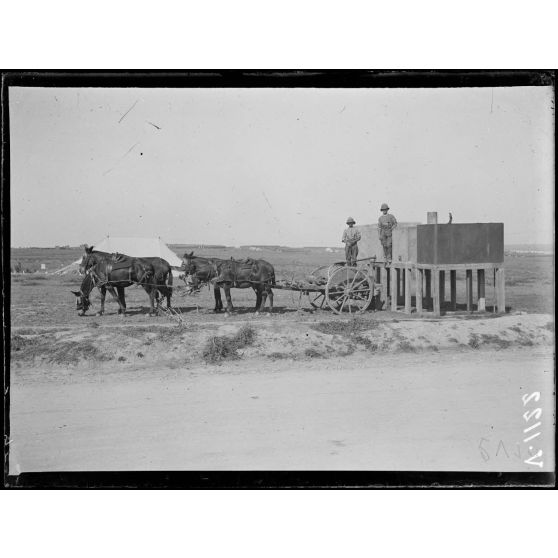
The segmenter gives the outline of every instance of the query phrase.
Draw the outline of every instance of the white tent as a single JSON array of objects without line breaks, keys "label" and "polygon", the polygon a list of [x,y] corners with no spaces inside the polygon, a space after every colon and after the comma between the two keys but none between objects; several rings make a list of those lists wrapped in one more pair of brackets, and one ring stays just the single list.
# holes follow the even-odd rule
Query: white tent
[{"label": "white tent", "polygon": [[[123,254],[134,257],[159,257],[167,261],[172,267],[176,268],[182,266],[182,260],[159,238],[125,237],[112,237],[108,236],[99,242],[93,245],[95,250],[111,253],[117,252]],[[55,274],[63,274],[77,270],[81,261],[81,256],[78,260],[56,271]],[[178,275],[178,271],[174,270],[172,275]]]}]

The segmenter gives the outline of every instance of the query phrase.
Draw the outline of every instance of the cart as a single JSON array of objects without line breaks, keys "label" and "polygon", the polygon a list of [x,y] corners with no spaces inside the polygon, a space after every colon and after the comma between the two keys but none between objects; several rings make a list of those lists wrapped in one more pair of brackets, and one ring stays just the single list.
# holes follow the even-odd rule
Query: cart
[{"label": "cart", "polygon": [[374,280],[375,270],[379,264],[375,258],[367,258],[358,261],[356,266],[349,266],[344,262],[339,262],[326,266],[322,266],[316,269],[303,280],[298,281],[285,279],[277,281],[273,288],[299,292],[299,307],[303,295],[307,296],[311,306],[317,309],[322,309],[326,305],[337,314],[361,314],[369,308],[375,295],[379,293],[380,285]]}]

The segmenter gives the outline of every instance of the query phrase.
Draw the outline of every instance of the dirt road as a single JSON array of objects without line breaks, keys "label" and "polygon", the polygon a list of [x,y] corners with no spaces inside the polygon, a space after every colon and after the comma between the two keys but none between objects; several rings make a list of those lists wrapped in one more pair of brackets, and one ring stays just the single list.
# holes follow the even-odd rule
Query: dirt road
[{"label": "dirt road", "polygon": [[[161,370],[131,368],[112,373],[76,374],[62,382],[12,382],[10,475],[25,471],[136,470],[372,470],[551,471],[554,460],[553,358],[547,349],[530,349],[447,354],[382,355],[307,362],[274,362],[254,360],[248,364],[240,362],[219,367]],[[541,435],[524,444],[526,423],[523,413],[532,407],[542,407]],[[541,448],[543,468],[523,462]],[[537,403],[531,399],[525,407],[521,396],[537,391],[542,395]]]}]

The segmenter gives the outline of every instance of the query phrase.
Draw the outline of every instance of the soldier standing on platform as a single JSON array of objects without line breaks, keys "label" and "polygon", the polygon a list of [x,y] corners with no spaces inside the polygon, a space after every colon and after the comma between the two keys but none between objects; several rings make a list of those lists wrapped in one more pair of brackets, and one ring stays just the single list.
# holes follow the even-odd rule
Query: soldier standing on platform
[{"label": "soldier standing on platform", "polygon": [[348,217],[346,222],[348,226],[343,233],[342,242],[345,243],[345,251],[346,261],[348,266],[355,266],[358,253],[358,242],[361,238],[361,235],[359,231],[353,228],[355,221],[352,217]]},{"label": "soldier standing on platform", "polygon": [[379,238],[383,248],[385,261],[387,263],[391,263],[392,257],[392,230],[397,227],[397,221],[394,215],[388,214],[389,208],[387,204],[383,203],[381,207],[382,214],[379,218],[378,223],[378,230]]}]

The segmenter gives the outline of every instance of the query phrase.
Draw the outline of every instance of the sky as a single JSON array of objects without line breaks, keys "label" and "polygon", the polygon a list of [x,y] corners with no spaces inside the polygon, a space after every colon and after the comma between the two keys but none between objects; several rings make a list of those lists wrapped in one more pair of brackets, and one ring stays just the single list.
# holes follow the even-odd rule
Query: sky
[{"label": "sky", "polygon": [[106,236],[158,236],[168,243],[245,245],[338,246],[348,215],[361,224],[377,223],[380,205],[386,201],[399,221],[426,222],[427,211],[439,211],[439,222],[446,222],[451,210],[454,222],[504,222],[506,244],[554,243],[554,107],[552,87],[405,89],[223,89],[53,88],[9,87],[11,182],[11,243],[13,247],[93,244]]}]

